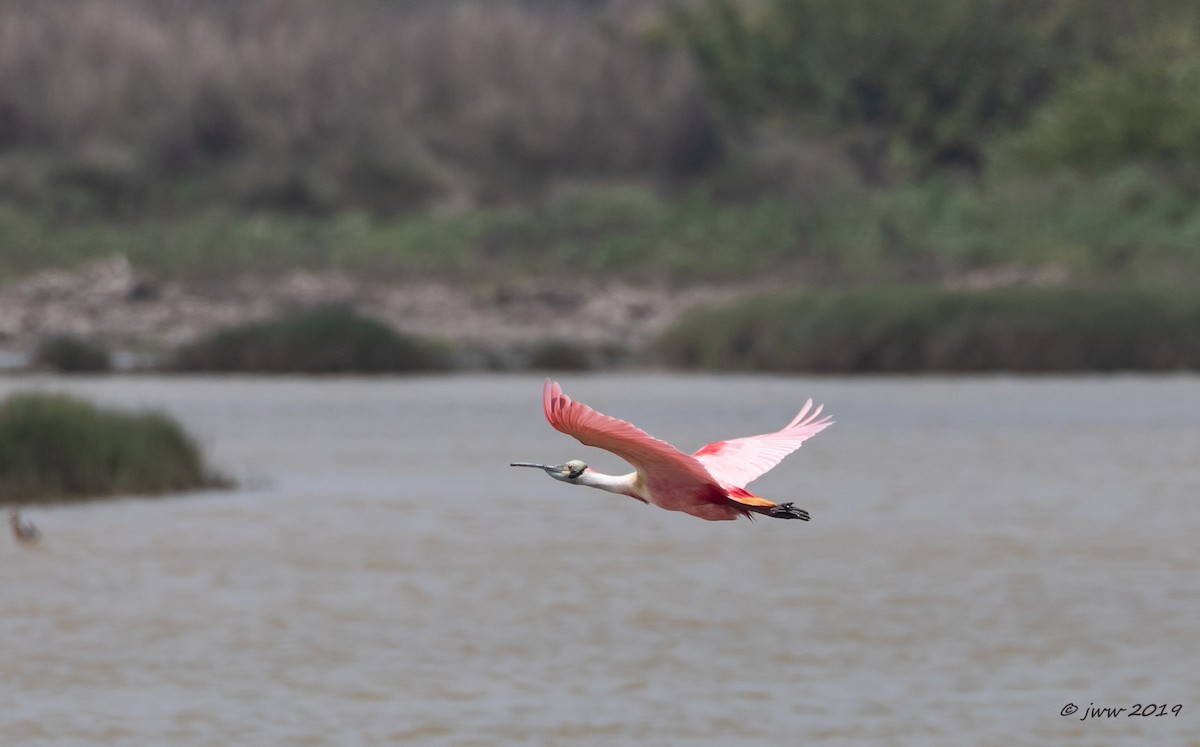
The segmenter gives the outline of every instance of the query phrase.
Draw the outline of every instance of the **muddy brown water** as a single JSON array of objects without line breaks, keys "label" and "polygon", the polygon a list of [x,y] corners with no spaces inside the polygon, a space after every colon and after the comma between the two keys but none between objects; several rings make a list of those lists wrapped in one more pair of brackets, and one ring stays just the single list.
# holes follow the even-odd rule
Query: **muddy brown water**
[{"label": "muddy brown water", "polygon": [[[379,379],[231,378],[4,378],[0,393],[31,388],[73,391],[109,405],[167,408],[201,439],[217,464],[243,481],[235,492],[26,509],[44,539],[34,550],[0,537],[0,743],[7,745],[494,745],[827,745],[1200,744],[1200,377],[891,379],[572,375],[561,378],[567,393],[684,447],[780,428],[810,395],[838,421],[753,486],[760,494],[809,509],[813,522],[705,522],[505,466],[509,461],[581,459],[615,472],[622,462],[552,431],[540,416],[540,376]],[[1125,708],[1114,717],[1088,709]]]}]

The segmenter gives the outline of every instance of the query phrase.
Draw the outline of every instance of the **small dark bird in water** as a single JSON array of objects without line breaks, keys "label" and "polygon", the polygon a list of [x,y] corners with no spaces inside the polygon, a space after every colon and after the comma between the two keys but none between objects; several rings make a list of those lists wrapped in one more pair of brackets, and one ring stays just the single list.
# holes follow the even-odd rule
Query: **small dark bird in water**
[{"label": "small dark bird in water", "polygon": [[23,522],[20,517],[19,512],[16,508],[10,508],[9,515],[13,536],[22,544],[27,545],[31,545],[35,544],[40,540],[41,534],[35,525],[29,522]]}]

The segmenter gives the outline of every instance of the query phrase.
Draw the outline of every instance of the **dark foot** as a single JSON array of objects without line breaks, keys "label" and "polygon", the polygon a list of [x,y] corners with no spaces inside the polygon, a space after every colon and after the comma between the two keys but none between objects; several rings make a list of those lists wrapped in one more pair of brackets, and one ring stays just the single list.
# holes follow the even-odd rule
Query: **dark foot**
[{"label": "dark foot", "polygon": [[810,514],[805,510],[794,507],[793,502],[782,503],[771,508],[769,515],[775,518],[788,519],[799,519],[805,521],[810,521]]}]

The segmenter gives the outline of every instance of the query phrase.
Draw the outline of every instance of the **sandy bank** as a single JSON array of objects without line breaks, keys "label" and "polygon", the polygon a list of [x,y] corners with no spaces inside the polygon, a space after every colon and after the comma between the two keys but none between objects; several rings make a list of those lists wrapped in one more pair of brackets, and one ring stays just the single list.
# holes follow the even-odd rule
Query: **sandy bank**
[{"label": "sandy bank", "polygon": [[278,277],[240,277],[222,285],[197,286],[145,277],[122,256],[69,269],[49,269],[0,287],[0,345],[9,350],[28,350],[39,335],[64,332],[96,338],[118,348],[166,348],[222,326],[269,316],[290,309],[321,304],[345,304],[403,331],[465,343],[502,347],[558,338],[638,346],[698,305],[731,301],[765,290],[763,283],[735,286],[643,287],[617,282],[591,287],[578,283],[566,287],[547,282],[477,289],[440,282],[379,282],[332,272],[292,271]]}]

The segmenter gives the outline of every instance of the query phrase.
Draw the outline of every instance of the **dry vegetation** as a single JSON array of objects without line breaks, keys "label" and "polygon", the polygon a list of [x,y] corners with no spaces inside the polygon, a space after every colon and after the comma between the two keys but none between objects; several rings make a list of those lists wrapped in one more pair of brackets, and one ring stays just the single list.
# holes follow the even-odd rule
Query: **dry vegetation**
[{"label": "dry vegetation", "polygon": [[352,5],[253,0],[245,3],[178,3],[126,0],[36,1],[0,5],[0,195],[65,217],[118,216],[213,203],[320,213],[350,206],[388,213],[437,204],[470,204],[529,195],[551,179],[575,176],[668,177],[692,172],[714,157],[717,141],[700,80],[684,56],[637,44],[571,7],[531,10],[510,4]]}]

